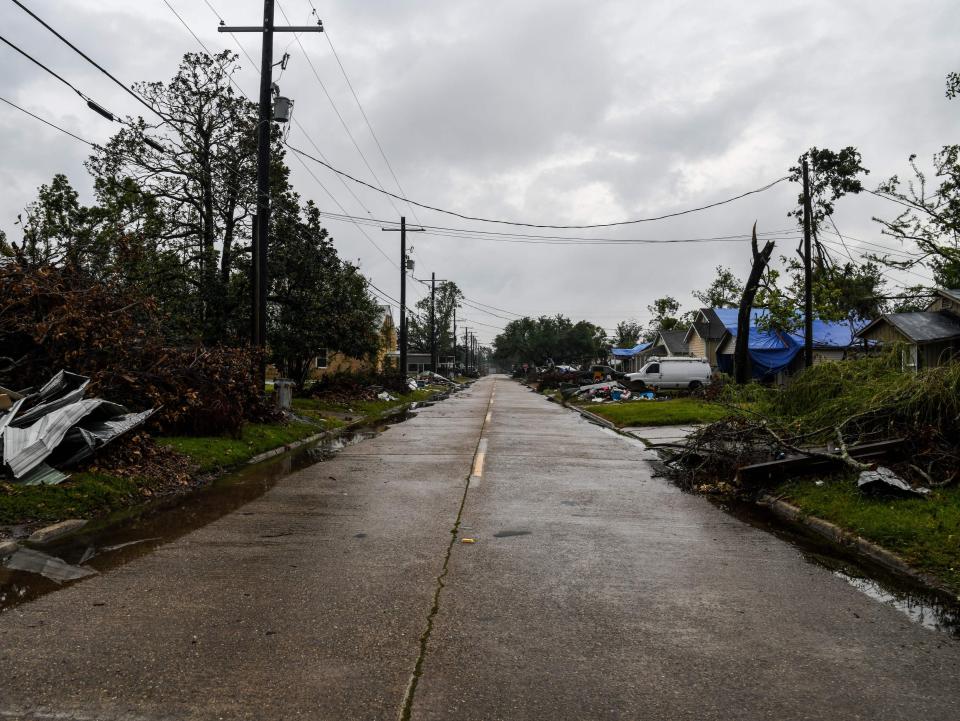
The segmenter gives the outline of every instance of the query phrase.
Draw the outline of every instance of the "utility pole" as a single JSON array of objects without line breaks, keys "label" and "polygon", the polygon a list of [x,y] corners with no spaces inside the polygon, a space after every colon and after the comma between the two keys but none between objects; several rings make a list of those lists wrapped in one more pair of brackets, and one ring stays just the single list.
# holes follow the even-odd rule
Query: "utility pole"
[{"label": "utility pole", "polygon": [[808,368],[813,365],[813,318],[812,285],[811,210],[808,160],[805,154],[803,161],[802,169],[803,187],[803,214],[804,236],[804,311],[805,315],[804,326],[804,365]]},{"label": "utility pole", "polygon": [[274,87],[272,79],[273,57],[273,32],[323,32],[321,21],[314,26],[286,26],[278,28],[274,26],[274,0],[264,0],[263,19],[262,26],[228,26],[221,24],[217,31],[222,33],[253,32],[262,33],[261,79],[259,101],[257,172],[257,208],[255,217],[252,259],[253,304],[252,344],[261,352],[260,383],[262,390],[264,382],[265,367],[263,357],[266,347],[267,252],[269,247],[270,207],[270,164],[271,148],[270,143],[273,118],[272,95]]},{"label": "utility pole", "polygon": [[464,327],[464,368],[466,369],[469,365],[468,339],[469,329],[468,327]]},{"label": "utility pole", "polygon": [[437,346],[436,319],[435,298],[436,283],[435,272],[431,272],[431,300],[430,327],[431,369],[434,373],[438,373]]},{"label": "utility pole", "polygon": [[454,302],[452,315],[453,319],[452,345],[453,364],[454,368],[453,372],[455,373],[456,363],[457,363],[456,352],[456,337],[457,339],[456,330],[456,303]]},{"label": "utility pole", "polygon": [[[413,260],[407,257],[406,238],[407,230],[405,216],[401,216],[399,229],[395,228],[382,228],[382,232],[400,232],[400,324],[398,337],[399,363],[399,369],[403,374],[407,374],[407,332],[406,309],[406,283],[407,271],[413,271]],[[423,232],[422,228],[409,229],[413,232]]]}]

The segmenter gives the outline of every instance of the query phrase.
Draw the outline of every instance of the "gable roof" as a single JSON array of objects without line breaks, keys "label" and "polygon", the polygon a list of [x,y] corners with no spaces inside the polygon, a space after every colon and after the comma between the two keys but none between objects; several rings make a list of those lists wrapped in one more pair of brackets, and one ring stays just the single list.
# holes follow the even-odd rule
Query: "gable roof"
[{"label": "gable roof", "polygon": [[718,309],[706,308],[701,308],[698,311],[694,321],[684,335],[684,342],[688,344],[690,340],[690,336],[692,332],[696,332],[699,336],[705,340],[718,340],[722,338],[726,330],[724,324],[717,314]]},{"label": "gable roof", "polygon": [[909,312],[901,313],[884,314],[857,333],[857,337],[863,337],[871,330],[884,323],[889,324],[914,343],[925,343],[960,338],[960,320],[948,312]]},{"label": "gable roof", "polygon": [[671,330],[669,331],[660,331],[654,341],[654,345],[661,345],[667,350],[669,355],[676,355],[688,352],[688,346],[685,340],[688,331],[680,330]]}]

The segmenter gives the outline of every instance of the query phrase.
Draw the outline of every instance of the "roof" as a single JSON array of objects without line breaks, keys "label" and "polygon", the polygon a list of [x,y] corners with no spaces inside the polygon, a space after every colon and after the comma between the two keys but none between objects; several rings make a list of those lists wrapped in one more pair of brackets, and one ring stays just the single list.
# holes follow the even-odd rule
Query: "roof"
[{"label": "roof", "polygon": [[[946,312],[907,312],[886,314],[875,320],[857,333],[857,337],[864,337],[868,332],[883,323],[889,324],[914,343],[925,343],[960,338],[960,321],[954,316]],[[960,291],[948,291],[952,293],[960,293]]]},{"label": "roof", "polygon": [[670,331],[660,331],[655,342],[659,339],[661,345],[668,350],[670,355],[675,355],[688,352],[688,347],[685,340],[687,331],[681,330],[672,330]]},{"label": "roof", "polygon": [[630,348],[612,348],[612,354],[617,357],[632,357],[637,355],[647,349],[651,347],[652,343],[642,343]]},{"label": "roof", "polygon": [[[845,321],[826,321],[814,317],[813,324],[813,347],[818,348],[846,348],[855,343],[855,334],[849,322]],[[754,347],[754,337],[758,336],[758,342],[766,342],[783,347],[783,341],[778,334],[771,331],[760,331],[757,327],[759,321],[767,317],[768,311],[764,309],[755,309],[751,310],[750,333],[751,342],[749,346]],[[714,311],[724,324],[728,333],[735,337],[737,333],[738,309],[714,309]],[[800,330],[785,334],[802,346],[804,341],[804,333],[802,327]],[[775,344],[770,336],[776,336],[777,340]],[[766,341],[762,340],[764,336],[768,337]]]},{"label": "roof", "polygon": [[960,289],[937,289],[937,293],[950,299],[956,302],[960,303]]},{"label": "roof", "polygon": [[[722,338],[726,331],[724,324],[716,312],[719,310],[732,310],[726,309],[701,308],[698,312],[696,318],[684,335],[684,342],[689,344],[690,333],[695,332],[705,340],[718,340]],[[735,313],[737,309],[732,309]]]}]

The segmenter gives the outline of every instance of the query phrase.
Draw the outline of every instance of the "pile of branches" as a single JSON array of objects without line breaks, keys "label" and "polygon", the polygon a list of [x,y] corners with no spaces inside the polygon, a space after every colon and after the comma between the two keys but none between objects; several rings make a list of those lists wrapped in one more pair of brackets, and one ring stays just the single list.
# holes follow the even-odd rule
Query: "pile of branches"
[{"label": "pile of branches", "polygon": [[576,371],[562,371],[554,368],[546,371],[540,375],[538,388],[542,391],[545,390],[558,389],[570,385],[578,385],[583,381],[581,373]]},{"label": "pile of branches", "polygon": [[386,390],[396,393],[405,393],[409,391],[405,374],[396,369],[390,368],[382,372],[370,371],[339,371],[325,374],[305,389],[307,396],[331,402],[345,402],[361,400],[375,400],[378,393]]},{"label": "pile of branches", "polygon": [[0,264],[0,385],[19,391],[38,387],[62,368],[92,378],[91,393],[136,409],[161,408],[150,420],[151,428],[169,433],[200,434],[239,433],[243,422],[268,419],[273,414],[259,390],[254,371],[259,360],[249,348],[206,348],[174,346],[165,339],[163,320],[153,300],[119,283],[110,285],[87,278],[81,270],[69,267],[24,267],[15,263]]},{"label": "pile of branches", "polygon": [[683,444],[670,450],[669,464],[678,474],[680,484],[689,489],[724,492],[734,490],[737,471],[742,466],[781,459],[788,454],[830,458],[855,471],[867,468],[850,457],[849,450],[859,444],[894,439],[905,439],[905,449],[888,465],[907,481],[929,487],[945,486],[960,481],[960,363],[952,363],[915,373],[901,371],[896,351],[877,357],[821,364],[803,372],[784,390],[750,387],[741,391],[731,386],[723,401],[730,407],[731,416],[694,432]]}]

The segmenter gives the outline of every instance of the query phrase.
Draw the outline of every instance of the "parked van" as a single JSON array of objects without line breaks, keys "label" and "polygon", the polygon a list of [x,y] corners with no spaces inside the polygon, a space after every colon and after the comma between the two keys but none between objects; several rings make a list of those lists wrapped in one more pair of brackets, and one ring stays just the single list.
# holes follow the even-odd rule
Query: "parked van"
[{"label": "parked van", "polygon": [[626,378],[632,388],[641,389],[648,387],[660,389],[675,389],[679,388],[695,390],[709,384],[711,380],[711,367],[705,358],[678,356],[674,357],[652,357],[639,372],[627,374]]}]

